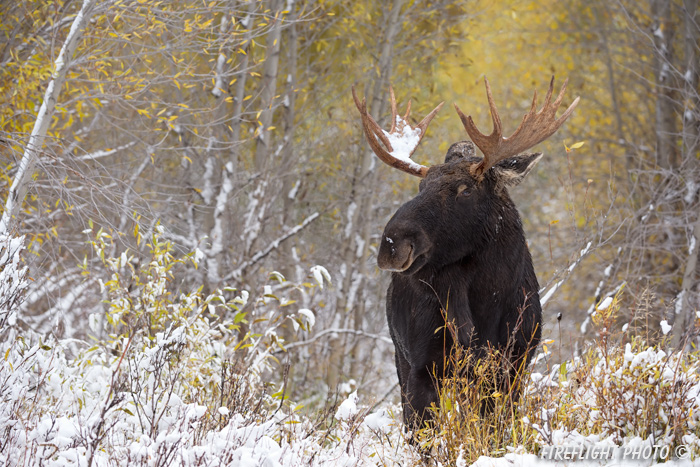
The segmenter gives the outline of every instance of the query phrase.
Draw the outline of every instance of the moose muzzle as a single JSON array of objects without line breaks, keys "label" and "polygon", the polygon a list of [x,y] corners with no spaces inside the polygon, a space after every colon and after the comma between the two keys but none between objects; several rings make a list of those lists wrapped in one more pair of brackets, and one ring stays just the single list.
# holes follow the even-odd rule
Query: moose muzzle
[{"label": "moose muzzle", "polygon": [[425,234],[418,230],[407,230],[393,226],[391,221],[384,232],[380,246],[377,261],[380,269],[396,272],[405,272],[414,265],[423,264],[427,261],[426,253],[428,249],[428,240]]}]

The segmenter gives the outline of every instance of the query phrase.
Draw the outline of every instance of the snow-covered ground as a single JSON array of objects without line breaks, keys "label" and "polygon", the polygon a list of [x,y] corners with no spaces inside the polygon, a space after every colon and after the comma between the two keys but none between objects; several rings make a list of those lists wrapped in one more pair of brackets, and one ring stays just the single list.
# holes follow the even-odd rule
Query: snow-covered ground
[{"label": "snow-covered ground", "polygon": [[[239,406],[217,406],[211,398],[191,393],[177,374],[186,371],[185,367],[158,368],[164,349],[183,344],[187,332],[172,333],[139,357],[111,355],[100,349],[86,350],[73,360],[66,357],[66,341],[26,346],[18,342],[2,347],[0,424],[4,440],[0,449],[0,464],[5,465],[58,465],[241,466],[394,466],[421,465],[423,454],[407,442],[402,426],[399,406],[389,404],[369,410],[370,397],[352,391],[326,418],[305,412],[288,401],[280,411],[274,397],[259,398],[252,392],[238,400]],[[695,433],[687,433],[680,444],[664,438],[589,434],[541,425],[549,410],[543,409],[544,415],[532,426],[540,435],[537,441],[538,453],[530,452],[523,446],[509,446],[504,454],[478,457],[474,466],[551,465],[650,465],[665,455],[672,461],[666,465],[692,465],[691,453],[697,454],[700,443]],[[646,352],[624,355],[630,364],[642,364],[660,357],[659,352]],[[255,372],[247,372],[239,382],[253,388],[262,382]],[[552,383],[549,377],[537,374],[531,384],[531,389]],[[465,466],[469,441],[465,440],[465,453],[456,453],[454,465]],[[135,373],[130,377],[120,376],[121,370]]]}]

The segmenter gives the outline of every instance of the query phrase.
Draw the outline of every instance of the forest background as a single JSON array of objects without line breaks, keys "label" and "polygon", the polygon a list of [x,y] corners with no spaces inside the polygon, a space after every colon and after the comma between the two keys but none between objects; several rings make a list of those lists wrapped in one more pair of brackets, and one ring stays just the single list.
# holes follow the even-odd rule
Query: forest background
[{"label": "forest background", "polygon": [[[435,119],[414,158],[424,165],[441,163],[449,144],[468,138],[450,104],[458,103],[486,133],[491,124],[482,79],[488,76],[507,134],[514,130],[529,107],[534,89],[542,96],[553,74],[557,87],[568,77],[565,107],[579,94],[582,101],[561,131],[538,147],[546,156],[512,195],[522,215],[544,301],[546,351],[555,362],[574,356],[590,337],[589,320],[598,302],[621,291],[628,315],[620,318],[655,339],[664,335],[658,323],[666,319],[675,343],[695,341],[697,332],[700,202],[697,0],[603,1],[414,1],[148,0],[72,1],[21,0],[0,5],[0,199],[6,200],[28,151],[32,160],[8,233],[25,236],[28,283],[23,304],[11,323],[16,332],[76,340],[76,346],[108,338],[109,294],[105,287],[115,272],[102,267],[104,256],[125,259],[116,268],[131,268],[132,277],[151,260],[150,238],[157,232],[179,254],[192,254],[199,267],[174,266],[169,281],[174,294],[200,289],[205,295],[218,290],[229,299],[246,289],[251,294],[243,310],[253,317],[256,302],[275,309],[280,320],[303,309],[315,324],[296,331],[293,319],[282,323],[276,336],[288,351],[276,354],[289,393],[310,403],[322,401],[344,383],[387,398],[398,396],[383,303],[389,276],[376,268],[376,250],[383,227],[396,208],[417,192],[417,180],[381,164],[365,143],[350,86],[367,96],[370,112],[386,127],[391,83],[401,107],[411,98],[416,120],[444,100],[447,104]],[[29,144],[51,75],[60,93],[45,122],[47,135]],[[77,13],[90,4],[71,56],[57,61]],[[122,284],[127,291],[141,284]]]}]

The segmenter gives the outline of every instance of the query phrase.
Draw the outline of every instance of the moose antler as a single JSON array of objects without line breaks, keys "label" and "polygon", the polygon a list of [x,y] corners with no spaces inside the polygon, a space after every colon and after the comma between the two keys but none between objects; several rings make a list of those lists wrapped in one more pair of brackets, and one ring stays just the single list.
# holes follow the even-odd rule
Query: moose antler
[{"label": "moose antler", "polygon": [[441,103],[432,111],[416,126],[411,126],[408,122],[411,106],[411,102],[408,103],[405,115],[402,117],[398,115],[396,100],[393,90],[390,86],[392,118],[391,131],[385,132],[368,113],[365,98],[360,103],[353,85],[352,90],[353,98],[362,118],[363,129],[369,144],[375,154],[384,162],[393,167],[413,175],[424,178],[428,172],[428,167],[415,163],[410,158],[424,136],[430,122],[445,102]]},{"label": "moose antler", "polygon": [[555,119],[556,112],[563,99],[568,80],[565,81],[559,94],[554,102],[550,103],[553,91],[554,77],[552,77],[543,108],[537,113],[537,92],[535,91],[530,111],[526,114],[517,130],[508,138],[503,138],[500,118],[493,100],[488,80],[485,78],[486,91],[493,123],[493,132],[487,136],[480,132],[476,127],[471,116],[466,117],[455,103],[455,108],[471,140],[484,154],[483,160],[471,168],[472,175],[481,177],[486,171],[503,159],[516,155],[530,148],[543,141],[556,132],[573,111],[579,101],[578,96],[559,119]]}]

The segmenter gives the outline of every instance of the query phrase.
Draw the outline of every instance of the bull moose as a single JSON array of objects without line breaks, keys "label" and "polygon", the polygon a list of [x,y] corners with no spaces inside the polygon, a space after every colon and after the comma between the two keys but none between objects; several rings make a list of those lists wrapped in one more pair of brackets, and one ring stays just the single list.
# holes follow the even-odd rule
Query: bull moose
[{"label": "bull moose", "polygon": [[[543,107],[538,112],[536,91],[530,109],[511,137],[503,138],[501,121],[487,79],[485,85],[494,130],[488,137],[479,131],[470,116],[466,117],[455,104],[456,110],[471,141],[457,142],[448,149],[444,163],[427,167],[413,162],[410,158],[423,137],[430,122],[444,103],[439,105],[414,127],[409,123],[410,103],[404,116],[398,115],[395,97],[391,89],[392,122],[390,132],[385,132],[368,113],[365,100],[360,102],[353,87],[353,98],[361,115],[363,130],[373,152],[388,165],[421,178],[418,194],[399,208],[384,228],[377,259],[379,268],[393,272],[386,300],[386,312],[394,349],[406,427],[416,429],[431,417],[427,407],[439,400],[435,380],[450,374],[450,368],[445,368],[445,351],[457,344],[478,359],[495,350],[501,352],[509,368],[503,380],[511,386],[532,357],[540,339],[542,319],[537,280],[519,214],[508,192],[508,188],[517,185],[542,157],[542,153],[523,153],[556,132],[578,104],[578,97],[557,120],[555,114],[563,99],[566,83],[552,103],[553,77]],[[446,332],[446,320],[451,320],[457,333]],[[476,158],[474,145],[484,154]]]}]

